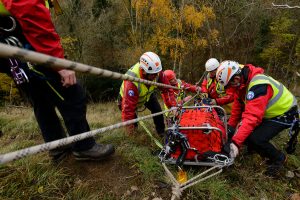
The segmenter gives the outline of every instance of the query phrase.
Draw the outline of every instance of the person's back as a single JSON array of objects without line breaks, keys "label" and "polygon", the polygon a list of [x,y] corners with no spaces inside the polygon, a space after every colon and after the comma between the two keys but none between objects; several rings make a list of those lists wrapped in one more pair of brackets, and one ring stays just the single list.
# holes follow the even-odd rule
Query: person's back
[{"label": "person's back", "polygon": [[[147,85],[143,83],[128,81],[123,81],[123,82],[120,88],[119,99],[119,107],[122,112],[122,121],[132,120],[131,119],[136,119],[138,108],[144,107],[148,108],[152,113],[162,112],[161,108],[154,91],[158,87],[154,85]],[[163,74],[161,70],[162,70],[162,65],[160,59],[158,55],[152,52],[146,52],[140,57],[140,61],[128,70],[126,74],[134,77],[170,85],[169,82]],[[176,106],[173,90],[168,88],[159,87],[158,89],[161,91],[162,95],[164,101],[168,107]],[[157,133],[162,136],[164,135],[165,127],[163,115],[160,115],[153,117],[154,122]],[[131,134],[137,124],[133,125],[127,126],[127,132]]]}]

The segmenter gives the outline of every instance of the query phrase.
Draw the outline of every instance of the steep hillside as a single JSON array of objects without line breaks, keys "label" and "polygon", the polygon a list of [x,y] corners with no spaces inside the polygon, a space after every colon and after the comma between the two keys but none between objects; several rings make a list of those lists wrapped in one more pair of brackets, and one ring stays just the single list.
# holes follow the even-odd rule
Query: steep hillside
[{"label": "steep hillside", "polygon": [[[138,132],[130,137],[125,135],[123,130],[119,129],[96,136],[97,140],[106,143],[113,143],[117,148],[114,156],[108,160],[99,162],[76,162],[71,154],[64,161],[58,164],[52,163],[45,152],[9,163],[0,166],[0,199],[102,199],[112,200],[117,199],[171,199],[171,186],[158,159],[153,153],[157,148],[141,128]],[[289,157],[286,168],[281,177],[277,179],[268,178],[263,173],[266,164],[259,156],[242,154],[236,161],[234,165],[226,169],[221,174],[196,185],[185,191],[181,199],[210,199],[214,200],[225,199],[300,199],[300,150],[299,145],[296,154]],[[0,123],[3,134],[0,138],[0,154],[42,143],[42,139],[30,108],[0,108]],[[120,114],[114,102],[101,104],[89,105],[88,118],[92,129],[103,127],[120,121]],[[189,178],[204,170],[202,166],[185,168],[188,172]],[[276,145],[283,146],[287,138],[286,133],[282,133],[280,138],[275,139]],[[146,125],[152,130],[152,120],[147,120]],[[293,177],[286,177],[287,171],[294,172]]]}]

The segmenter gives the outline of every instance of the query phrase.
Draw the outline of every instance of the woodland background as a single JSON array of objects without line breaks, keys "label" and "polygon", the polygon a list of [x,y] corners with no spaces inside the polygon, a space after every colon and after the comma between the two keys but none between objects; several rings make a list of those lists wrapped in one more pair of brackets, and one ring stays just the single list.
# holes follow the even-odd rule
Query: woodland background
[{"label": "woodland background", "polygon": [[[300,8],[286,9],[274,7],[272,3],[278,4],[299,5],[299,0],[290,1],[252,0],[189,0],[91,0],[87,1],[79,0],[61,0],[60,3],[64,14],[57,16],[53,13],[53,19],[58,32],[60,34],[67,58],[79,62],[114,71],[125,73],[128,68],[136,63],[143,52],[148,51],[156,52],[161,58],[164,69],[172,69],[176,71],[178,77],[191,83],[197,82],[204,72],[204,65],[207,59],[214,57],[221,61],[231,59],[243,64],[250,63],[264,68],[266,73],[283,82],[290,90],[299,95],[300,65]],[[80,74],[81,79],[86,89],[90,101],[94,102],[111,100],[116,99],[121,81],[111,80],[90,75]],[[4,75],[0,73],[0,99],[1,103],[18,104],[21,100],[11,80]]]}]

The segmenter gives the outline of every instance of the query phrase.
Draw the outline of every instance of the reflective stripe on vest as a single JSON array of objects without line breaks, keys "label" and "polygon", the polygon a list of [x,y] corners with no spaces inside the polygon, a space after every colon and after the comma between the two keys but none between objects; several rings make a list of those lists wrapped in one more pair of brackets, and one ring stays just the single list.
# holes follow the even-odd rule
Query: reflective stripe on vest
[{"label": "reflective stripe on vest", "polygon": [[[176,98],[176,99],[177,102],[181,101],[184,97],[184,92],[183,90],[178,90],[179,93],[177,95],[174,89],[174,94]],[[179,79],[177,79],[177,87],[180,89],[182,84],[182,81]],[[167,110],[169,109],[165,103],[164,104],[164,109]],[[168,116],[168,112],[166,112],[165,115]]]},{"label": "reflective stripe on vest", "polygon": [[296,99],[292,93],[282,84],[271,77],[261,74],[253,77],[253,78],[250,82],[247,90],[247,94],[251,88],[256,85],[265,84],[267,84],[271,86],[273,90],[273,95],[271,99],[269,100],[264,116],[264,118],[269,119],[283,114],[289,110],[292,106],[297,105],[297,103]]},{"label": "reflective stripe on vest", "polygon": [[10,14],[10,13],[4,6],[1,0],[0,1],[0,15],[2,15],[9,16]]},{"label": "reflective stripe on vest", "polygon": [[[138,107],[142,107],[145,103],[149,101],[151,94],[153,94],[157,86],[152,85],[148,88],[144,83],[137,82],[133,82],[133,84],[137,87],[139,95],[137,108]],[[137,78],[140,78],[140,65],[141,64],[137,63],[126,72],[126,74]],[[120,95],[123,99],[124,93],[124,82],[123,80],[120,90]],[[157,82],[158,78],[157,76],[157,79],[153,81],[156,82]]]},{"label": "reflective stripe on vest", "polygon": [[[185,94],[183,90],[178,90],[179,93],[177,95],[175,94],[177,100],[178,101],[182,100],[183,99]],[[182,81],[179,79],[177,79],[177,88],[179,88],[180,89],[182,85]],[[175,89],[174,92],[175,93]]]}]

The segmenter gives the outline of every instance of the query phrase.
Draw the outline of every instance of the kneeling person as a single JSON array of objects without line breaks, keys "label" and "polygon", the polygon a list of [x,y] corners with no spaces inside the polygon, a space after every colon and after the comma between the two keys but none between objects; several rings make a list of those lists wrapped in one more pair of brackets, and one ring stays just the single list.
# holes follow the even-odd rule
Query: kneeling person
[{"label": "kneeling person", "polygon": [[[120,90],[120,94],[121,98],[119,100],[120,104],[120,108],[122,112],[122,121],[126,121],[131,120],[137,118],[137,109],[144,106],[150,110],[152,114],[153,113],[161,112],[162,110],[160,105],[154,92],[157,86],[151,85],[147,85],[143,83],[125,80],[122,84]],[[140,57],[140,61],[130,68],[126,73],[127,74],[134,77],[170,85],[168,79],[163,75],[162,71],[162,67],[160,59],[155,53],[151,52],[146,52]],[[168,88],[164,88],[160,87],[159,90],[161,91],[163,99],[168,108],[176,106],[176,103],[173,90]],[[165,126],[163,116],[164,115],[154,116],[153,118],[156,130],[159,135],[163,136],[165,130]],[[127,127],[127,131],[131,132],[136,125],[132,124]]]}]

